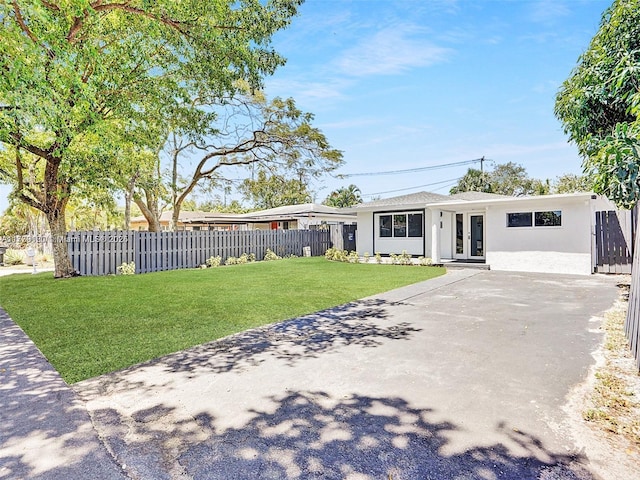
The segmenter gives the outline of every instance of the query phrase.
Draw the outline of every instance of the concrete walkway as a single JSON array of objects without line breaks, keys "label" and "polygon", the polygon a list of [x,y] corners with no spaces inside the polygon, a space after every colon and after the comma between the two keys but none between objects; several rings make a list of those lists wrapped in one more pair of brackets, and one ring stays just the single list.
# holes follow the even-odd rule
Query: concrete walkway
[{"label": "concrete walkway", "polygon": [[107,451],[94,429],[84,404],[53,368],[21,329],[0,308],[0,479],[124,479],[126,476]]},{"label": "concrete walkway", "polygon": [[88,421],[88,412],[101,439],[127,476],[137,479],[511,479],[515,480],[594,479],[578,440],[574,438],[563,407],[572,388],[586,378],[593,352],[601,340],[598,316],[611,306],[617,294],[614,277],[581,277],[459,270],[445,276],[320,313],[244,333],[74,385],[87,410],[47,366],[4,315],[2,319],[2,368],[13,373],[2,372],[0,416],[0,478],[118,478],[123,474],[109,458]]}]

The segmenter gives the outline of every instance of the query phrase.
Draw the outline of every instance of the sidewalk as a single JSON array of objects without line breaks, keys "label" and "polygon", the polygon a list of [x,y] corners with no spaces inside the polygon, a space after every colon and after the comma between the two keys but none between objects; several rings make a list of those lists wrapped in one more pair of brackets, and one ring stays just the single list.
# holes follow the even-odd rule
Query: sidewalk
[{"label": "sidewalk", "polygon": [[0,308],[0,479],[45,479],[49,480],[88,479],[127,479],[120,467],[114,462],[99,438],[84,405],[19,327]]}]

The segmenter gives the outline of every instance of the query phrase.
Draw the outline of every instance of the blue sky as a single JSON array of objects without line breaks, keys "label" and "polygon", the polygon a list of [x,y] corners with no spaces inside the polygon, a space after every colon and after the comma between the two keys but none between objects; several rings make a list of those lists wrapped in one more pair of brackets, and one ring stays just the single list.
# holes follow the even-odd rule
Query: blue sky
[{"label": "blue sky", "polygon": [[[553,113],[555,94],[598,29],[601,14],[612,2],[596,0],[306,0],[290,27],[274,36],[274,47],[289,60],[265,83],[267,96],[294,97],[301,108],[315,114],[315,124],[325,133],[333,146],[343,151],[345,164],[337,173],[359,173],[418,168],[485,157],[498,163],[515,162],[524,166],[532,177],[552,179],[564,173],[579,173],[581,161],[574,146],[570,145]],[[341,179],[325,178],[311,186],[319,203],[333,190],[354,182],[365,195],[392,196],[424,190],[444,193],[467,171],[468,165],[399,175],[365,176]],[[8,189],[0,186],[0,210],[6,208]]]},{"label": "blue sky", "polygon": [[[597,30],[602,13],[612,2],[592,0],[486,1],[450,0],[307,0],[291,27],[275,36],[275,46],[289,61],[265,84],[268,95],[293,96],[302,108],[315,114],[317,123],[335,147],[343,151],[346,163],[338,173],[374,172],[422,167],[486,157],[500,164],[512,161],[523,165],[532,177],[552,179],[564,173],[580,173],[581,162],[575,147],[568,144],[559,122],[553,117],[554,96]],[[326,179],[314,186],[319,202],[334,188],[354,182],[364,194],[380,194],[384,197],[425,190],[447,193],[453,182],[414,188],[461,177],[469,165],[400,175]]]}]

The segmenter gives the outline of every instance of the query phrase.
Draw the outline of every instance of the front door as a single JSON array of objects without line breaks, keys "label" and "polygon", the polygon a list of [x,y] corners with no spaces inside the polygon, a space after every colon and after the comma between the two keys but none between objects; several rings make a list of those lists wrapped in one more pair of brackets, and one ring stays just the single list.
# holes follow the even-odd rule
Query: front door
[{"label": "front door", "polygon": [[456,213],[455,218],[455,258],[460,259],[470,259],[481,260],[485,258],[485,242],[484,219],[484,214],[480,213]]},{"label": "front door", "polygon": [[468,258],[472,259],[485,259],[484,246],[484,214],[469,214],[469,232],[468,237],[470,241]]}]

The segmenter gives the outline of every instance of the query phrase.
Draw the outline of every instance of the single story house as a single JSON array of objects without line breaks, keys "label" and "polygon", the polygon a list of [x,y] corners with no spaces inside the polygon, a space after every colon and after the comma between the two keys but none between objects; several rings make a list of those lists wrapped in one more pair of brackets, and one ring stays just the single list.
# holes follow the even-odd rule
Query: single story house
[{"label": "single story house", "polygon": [[240,215],[247,223],[250,229],[286,229],[297,230],[328,228],[329,225],[348,224],[356,224],[356,214],[349,210],[312,203],[283,206],[274,208]]},{"label": "single story house", "polygon": [[[181,211],[179,217],[176,230],[239,230],[246,223],[238,219],[238,214],[229,214],[212,212],[192,211]],[[144,216],[137,216],[130,219],[130,230],[146,231],[150,227]],[[163,231],[169,231],[172,218],[173,212],[169,210],[162,213],[160,219],[160,224]]]},{"label": "single story house", "polygon": [[[345,224],[356,224],[356,214],[348,210],[312,203],[280,207],[242,214],[193,211],[181,211],[176,230],[296,230],[326,228],[330,225]],[[143,215],[131,219],[130,226],[131,230],[148,230],[148,223]],[[163,230],[169,230],[172,215],[172,211],[166,211],[161,215],[160,222]]]},{"label": "single story house", "polygon": [[607,199],[590,193],[582,193],[516,197],[474,192],[468,192],[447,196],[429,192],[411,194],[359,204],[353,209],[357,214],[357,248],[360,253],[398,254],[405,251],[414,256],[430,257],[435,264],[456,261],[479,262],[488,264],[491,269],[519,271],[580,274],[592,274],[595,267],[595,212],[615,210],[615,206]]}]

